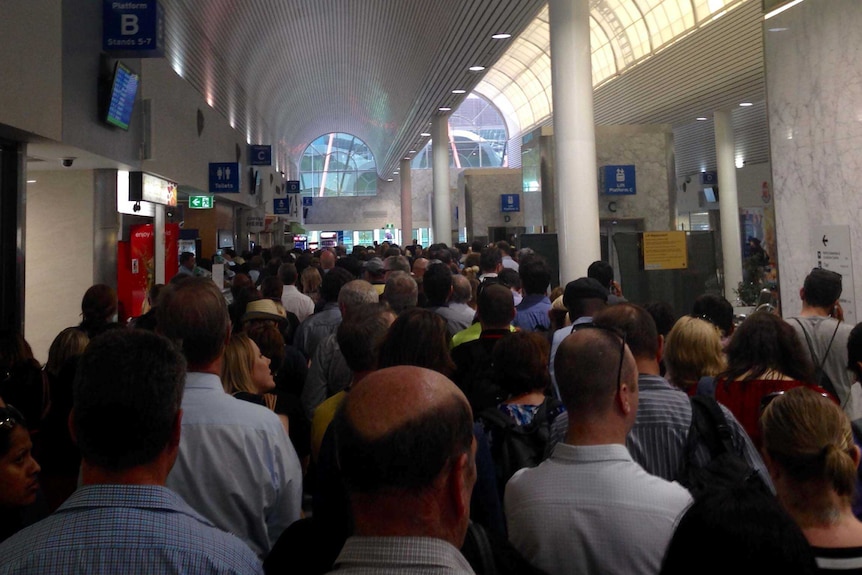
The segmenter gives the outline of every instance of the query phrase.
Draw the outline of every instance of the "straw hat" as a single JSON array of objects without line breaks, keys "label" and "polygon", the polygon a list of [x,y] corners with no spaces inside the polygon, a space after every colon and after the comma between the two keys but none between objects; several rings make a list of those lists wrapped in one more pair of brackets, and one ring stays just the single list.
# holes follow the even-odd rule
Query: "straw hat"
[{"label": "straw hat", "polygon": [[271,320],[281,322],[286,322],[286,313],[278,307],[273,300],[266,298],[252,301],[247,304],[246,310],[242,318],[243,322],[254,320]]}]

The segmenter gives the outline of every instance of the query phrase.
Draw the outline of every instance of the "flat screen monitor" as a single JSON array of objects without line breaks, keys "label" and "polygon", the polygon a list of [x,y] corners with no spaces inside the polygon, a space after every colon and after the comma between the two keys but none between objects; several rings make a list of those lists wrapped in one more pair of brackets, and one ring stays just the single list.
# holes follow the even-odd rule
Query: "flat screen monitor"
[{"label": "flat screen monitor", "polygon": [[706,187],[703,189],[705,201],[709,203],[714,203],[718,201],[718,192],[717,188],[713,187]]},{"label": "flat screen monitor", "polygon": [[117,62],[114,70],[105,122],[128,131],[139,83],[139,75],[133,72],[121,62]]}]

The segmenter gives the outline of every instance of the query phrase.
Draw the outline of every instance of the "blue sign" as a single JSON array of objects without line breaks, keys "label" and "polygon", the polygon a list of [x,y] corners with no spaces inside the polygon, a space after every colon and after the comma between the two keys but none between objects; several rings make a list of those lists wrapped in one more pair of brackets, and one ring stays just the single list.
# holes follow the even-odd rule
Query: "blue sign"
[{"label": "blue sign", "polygon": [[238,162],[223,162],[221,163],[209,163],[209,193],[240,193],[240,166]]},{"label": "blue sign", "polygon": [[287,180],[286,183],[286,193],[291,194],[300,193],[300,182],[297,180]]},{"label": "blue sign", "polygon": [[609,165],[603,167],[602,190],[604,194],[619,195],[632,195],[636,194],[636,171],[634,165]]},{"label": "blue sign", "polygon": [[717,172],[713,171],[700,172],[700,184],[709,186],[717,184]]},{"label": "blue sign", "polygon": [[290,201],[286,198],[277,198],[273,200],[274,202],[274,215],[286,215],[290,214]]},{"label": "blue sign", "polygon": [[272,162],[271,158],[272,154],[272,149],[270,145],[249,145],[249,151],[250,165],[270,166]]},{"label": "blue sign", "polygon": [[119,52],[141,57],[162,57],[164,53],[164,22],[160,6],[156,0],[136,0],[135,2],[103,0],[103,50],[107,52]]},{"label": "blue sign", "polygon": [[302,200],[302,206],[305,207],[312,207],[313,197],[309,196],[307,197],[303,197]]},{"label": "blue sign", "polygon": [[520,196],[517,194],[501,194],[501,212],[520,212]]}]

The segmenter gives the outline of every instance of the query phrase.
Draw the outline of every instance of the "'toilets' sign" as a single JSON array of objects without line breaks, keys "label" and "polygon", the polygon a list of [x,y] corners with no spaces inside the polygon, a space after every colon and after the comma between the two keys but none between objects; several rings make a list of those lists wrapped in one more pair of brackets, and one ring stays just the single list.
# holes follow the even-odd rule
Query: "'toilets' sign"
[{"label": "'toilets' sign", "polygon": [[209,193],[240,193],[240,164],[237,162],[222,162],[220,163],[209,163]]}]

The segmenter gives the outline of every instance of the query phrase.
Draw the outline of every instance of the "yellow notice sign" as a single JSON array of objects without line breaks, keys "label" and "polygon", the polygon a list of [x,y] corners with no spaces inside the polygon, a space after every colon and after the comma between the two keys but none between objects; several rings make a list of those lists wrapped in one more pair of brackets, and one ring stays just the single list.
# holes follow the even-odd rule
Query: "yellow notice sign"
[{"label": "yellow notice sign", "polygon": [[687,269],[686,231],[669,231],[667,232],[643,232],[643,258],[645,270],[656,270]]}]

